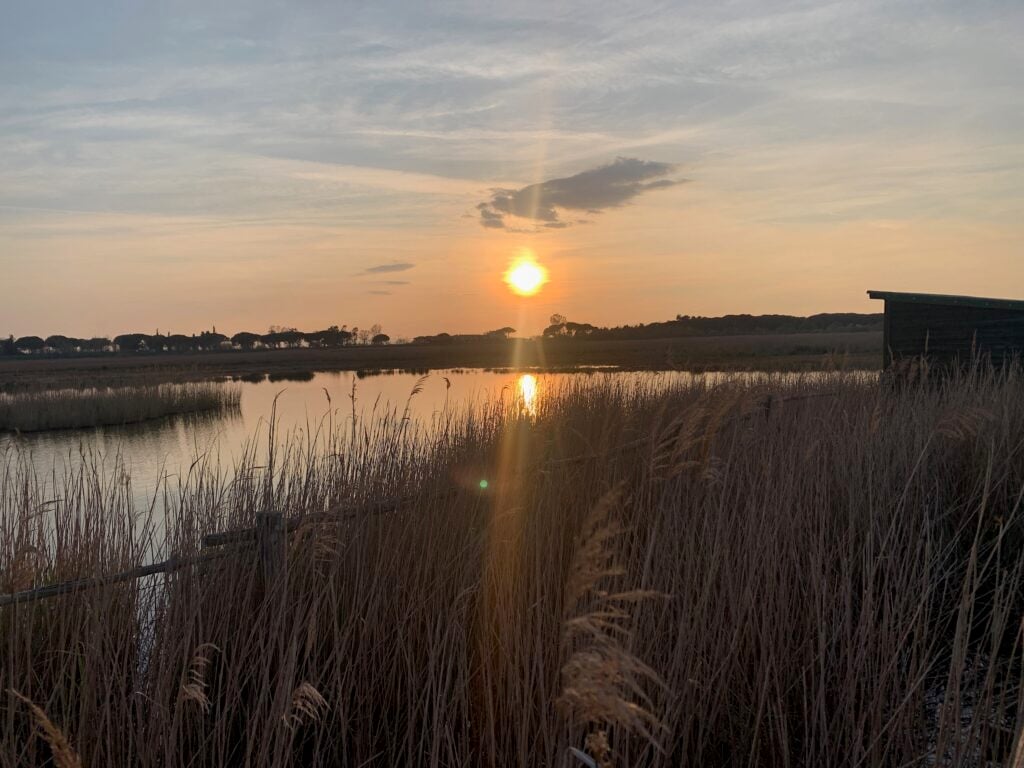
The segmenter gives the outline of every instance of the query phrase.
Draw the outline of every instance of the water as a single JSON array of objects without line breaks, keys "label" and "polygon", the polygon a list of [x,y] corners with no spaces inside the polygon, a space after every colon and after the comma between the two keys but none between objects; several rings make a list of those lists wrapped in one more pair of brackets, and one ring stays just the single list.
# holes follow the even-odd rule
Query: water
[{"label": "water", "polygon": [[[139,502],[152,495],[162,482],[188,470],[197,455],[215,452],[227,466],[240,455],[245,445],[255,439],[266,439],[269,421],[273,411],[279,434],[294,434],[298,431],[315,430],[326,414],[333,409],[335,424],[351,418],[353,408],[362,419],[394,408],[426,423],[444,409],[506,397],[519,397],[526,408],[536,408],[537,398],[560,380],[590,375],[636,376],[632,374],[531,374],[460,370],[436,371],[429,374],[398,373],[360,377],[351,372],[324,372],[282,380],[241,381],[229,385],[241,388],[240,410],[234,412],[177,417],[118,427],[33,433],[19,436],[0,433],[0,457],[15,450],[28,456],[37,473],[47,475],[73,468],[88,460],[114,472],[119,458],[131,479],[133,493]],[[417,384],[421,391],[410,396]]]},{"label": "water", "polygon": [[[219,456],[223,465],[230,466],[252,439],[265,440],[276,397],[276,424],[280,435],[314,430],[328,412],[333,410],[336,425],[350,418],[353,410],[364,419],[396,407],[401,414],[407,408],[411,418],[427,423],[446,408],[456,410],[462,406],[505,398],[517,398],[529,412],[549,392],[580,379],[644,380],[656,386],[687,382],[702,377],[712,381],[737,374],[694,374],[683,372],[646,373],[609,371],[562,373],[524,373],[477,370],[440,370],[429,374],[397,373],[361,377],[351,372],[322,372],[290,380],[243,381],[228,385],[241,387],[240,411],[222,414],[204,414],[166,419],[120,427],[47,432],[17,436],[0,433],[0,462],[12,449],[27,455],[37,472],[46,475],[78,466],[84,459],[98,464],[109,472],[116,471],[119,459],[130,478],[136,503],[144,506],[161,484],[187,472],[196,456],[212,452]],[[409,397],[417,385],[421,390],[413,397]]]}]

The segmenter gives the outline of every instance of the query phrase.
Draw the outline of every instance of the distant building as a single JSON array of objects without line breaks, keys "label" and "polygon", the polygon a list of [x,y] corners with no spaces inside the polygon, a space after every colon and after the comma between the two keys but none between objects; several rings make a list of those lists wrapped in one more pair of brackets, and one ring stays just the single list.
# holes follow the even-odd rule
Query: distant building
[{"label": "distant building", "polygon": [[888,368],[901,359],[922,358],[937,366],[954,367],[968,364],[977,357],[999,367],[1024,353],[1024,301],[961,296],[877,291],[868,291],[869,298],[885,301],[883,367]]}]

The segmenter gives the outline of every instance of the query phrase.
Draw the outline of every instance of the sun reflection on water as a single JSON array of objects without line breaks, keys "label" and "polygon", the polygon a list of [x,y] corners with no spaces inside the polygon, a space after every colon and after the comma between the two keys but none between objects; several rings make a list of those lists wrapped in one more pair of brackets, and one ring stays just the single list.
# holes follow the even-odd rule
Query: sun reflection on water
[{"label": "sun reflection on water", "polygon": [[520,375],[517,381],[517,390],[521,403],[522,412],[526,415],[532,418],[537,416],[537,410],[538,382],[535,376],[529,373]]}]

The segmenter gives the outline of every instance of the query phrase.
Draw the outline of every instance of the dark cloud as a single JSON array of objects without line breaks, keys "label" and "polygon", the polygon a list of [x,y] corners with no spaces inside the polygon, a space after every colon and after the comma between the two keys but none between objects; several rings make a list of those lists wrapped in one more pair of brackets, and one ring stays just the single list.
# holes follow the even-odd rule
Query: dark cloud
[{"label": "dark cloud", "polygon": [[547,228],[563,228],[571,225],[559,217],[559,210],[575,210],[595,213],[622,206],[646,191],[674,186],[684,181],[662,178],[676,170],[673,164],[619,157],[612,163],[568,177],[550,180],[517,189],[494,189],[490,199],[477,205],[481,225],[488,228],[508,229],[504,218],[509,215],[532,220]]},{"label": "dark cloud", "polygon": [[377,265],[365,269],[363,274],[375,274],[401,272],[409,270],[415,267],[413,263],[399,262],[394,263]]},{"label": "dark cloud", "polygon": [[480,221],[483,226],[489,228],[504,228],[503,215],[489,209],[489,204],[485,203],[481,203],[477,206],[480,211]]}]

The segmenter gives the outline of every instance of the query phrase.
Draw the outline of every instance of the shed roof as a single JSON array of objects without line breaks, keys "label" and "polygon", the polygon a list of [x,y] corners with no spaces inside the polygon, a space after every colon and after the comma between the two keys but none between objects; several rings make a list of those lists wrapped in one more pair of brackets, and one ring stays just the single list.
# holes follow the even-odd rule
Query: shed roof
[{"label": "shed roof", "polygon": [[1019,310],[1024,312],[1024,300],[1018,300],[952,295],[880,291],[868,290],[869,298],[896,302],[967,307],[994,309]]}]

